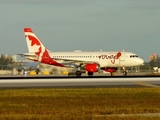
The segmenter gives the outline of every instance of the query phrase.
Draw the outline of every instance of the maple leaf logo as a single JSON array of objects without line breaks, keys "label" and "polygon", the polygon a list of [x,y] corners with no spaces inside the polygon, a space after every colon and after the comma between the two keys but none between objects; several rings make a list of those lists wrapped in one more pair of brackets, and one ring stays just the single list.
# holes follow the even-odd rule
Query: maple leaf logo
[{"label": "maple leaf logo", "polygon": [[33,36],[29,36],[28,34],[27,39],[28,44],[27,42],[29,49],[30,49],[39,55],[38,53],[42,52],[41,51],[41,47],[40,42]]}]

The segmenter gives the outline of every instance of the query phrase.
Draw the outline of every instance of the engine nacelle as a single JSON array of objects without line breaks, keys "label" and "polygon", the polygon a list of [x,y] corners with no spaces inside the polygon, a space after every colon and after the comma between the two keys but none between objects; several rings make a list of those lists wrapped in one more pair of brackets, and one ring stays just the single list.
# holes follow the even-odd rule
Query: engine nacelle
[{"label": "engine nacelle", "polygon": [[85,67],[86,71],[91,72],[98,72],[100,67],[99,65],[94,63],[95,64],[91,63],[89,65],[89,63],[85,65]]},{"label": "engine nacelle", "polygon": [[104,71],[112,73],[117,71],[117,68],[105,68]]}]

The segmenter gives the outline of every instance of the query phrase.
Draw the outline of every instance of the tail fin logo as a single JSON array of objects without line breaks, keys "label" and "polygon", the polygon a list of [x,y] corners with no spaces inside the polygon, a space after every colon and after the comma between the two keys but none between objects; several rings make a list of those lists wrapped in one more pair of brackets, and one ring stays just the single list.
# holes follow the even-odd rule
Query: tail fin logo
[{"label": "tail fin logo", "polygon": [[39,42],[35,37],[29,35],[27,36],[30,41],[27,42],[30,42],[30,47],[34,49],[35,54],[39,56],[41,52],[41,46]]},{"label": "tail fin logo", "polygon": [[31,46],[38,45],[40,45],[40,43],[35,37],[29,35],[25,37],[28,37],[31,42]]},{"label": "tail fin logo", "polygon": [[34,52],[37,56],[36,60],[34,57],[34,61],[40,61],[40,62],[48,64],[57,66],[64,67],[63,65],[57,62],[51,58],[47,50],[44,46],[40,41],[38,38],[33,32],[31,28],[24,28],[25,35],[28,48],[29,52]]},{"label": "tail fin logo", "polygon": [[31,29],[32,28],[24,28],[25,35],[28,47],[29,52],[33,52],[37,55],[39,56],[42,50],[42,48],[41,44],[39,40],[36,36]]}]

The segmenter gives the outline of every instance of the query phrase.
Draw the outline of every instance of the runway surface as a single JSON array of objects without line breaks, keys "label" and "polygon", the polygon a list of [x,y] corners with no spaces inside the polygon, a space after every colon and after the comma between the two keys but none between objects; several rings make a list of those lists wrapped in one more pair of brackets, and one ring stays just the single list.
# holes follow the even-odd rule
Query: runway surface
[{"label": "runway surface", "polygon": [[58,76],[26,76],[20,75],[22,76],[1,76],[0,79],[0,88],[36,88],[45,87],[43,88],[50,87],[91,87],[160,87],[160,77],[158,76],[147,76],[149,77],[143,76],[95,76],[93,77],[83,76],[79,78],[77,77]]}]

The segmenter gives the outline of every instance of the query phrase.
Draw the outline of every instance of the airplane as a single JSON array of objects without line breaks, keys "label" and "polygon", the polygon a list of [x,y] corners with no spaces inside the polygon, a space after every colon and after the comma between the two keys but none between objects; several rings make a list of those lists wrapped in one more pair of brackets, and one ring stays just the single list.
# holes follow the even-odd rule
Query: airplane
[{"label": "airplane", "polygon": [[[123,67],[129,67],[142,65],[144,62],[145,61],[136,54],[131,52],[121,51],[92,51],[88,52],[84,51],[64,52],[53,52],[47,49],[46,48],[41,42],[40,40],[35,34],[32,30],[31,28],[24,28],[24,32],[28,48],[29,53],[24,53],[18,54],[22,57],[24,57],[30,60],[43,63],[50,65],[58,66],[59,67],[63,67],[76,68],[75,75],[77,76],[81,76],[82,74],[87,72],[88,74],[88,76],[93,76],[93,74],[100,71],[101,70],[111,73],[111,77],[115,71],[116,72],[118,68]],[[123,74],[126,75],[127,75],[127,71],[124,68]]]}]

